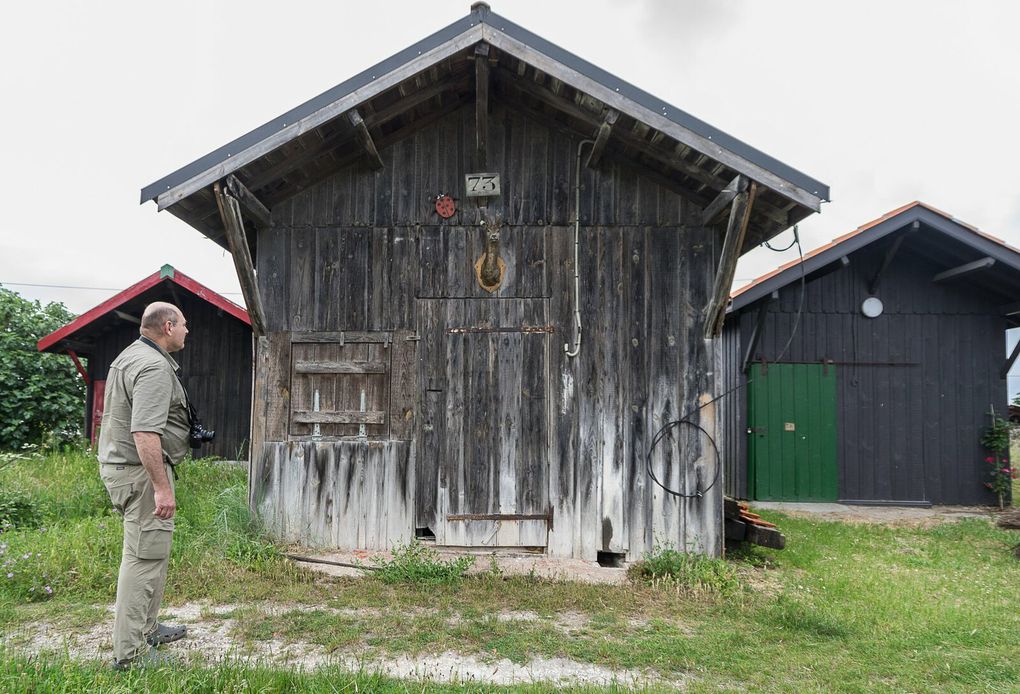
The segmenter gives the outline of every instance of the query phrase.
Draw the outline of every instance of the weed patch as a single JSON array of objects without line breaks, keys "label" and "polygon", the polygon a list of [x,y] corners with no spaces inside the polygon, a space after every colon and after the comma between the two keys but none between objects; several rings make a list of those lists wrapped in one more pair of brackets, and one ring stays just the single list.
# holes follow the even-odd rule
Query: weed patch
[{"label": "weed patch", "polygon": [[739,585],[734,568],[726,561],[682,552],[660,546],[630,567],[627,572],[632,579],[676,590],[680,593],[730,595],[738,589]]},{"label": "weed patch", "polygon": [[436,550],[414,539],[404,545],[397,545],[392,552],[392,560],[378,559],[374,562],[378,570],[373,575],[386,584],[402,583],[428,586],[458,584],[474,563],[474,557],[464,556],[449,560],[442,560]]}]

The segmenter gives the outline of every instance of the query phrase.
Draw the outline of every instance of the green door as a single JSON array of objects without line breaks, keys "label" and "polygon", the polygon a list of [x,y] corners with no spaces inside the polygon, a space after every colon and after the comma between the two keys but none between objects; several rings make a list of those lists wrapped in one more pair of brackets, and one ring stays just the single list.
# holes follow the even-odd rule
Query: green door
[{"label": "green door", "polygon": [[838,496],[836,417],[836,375],[834,366],[818,364],[776,364],[765,367],[756,363],[749,374],[748,397],[748,465],[749,493],[754,500],[835,502]]}]

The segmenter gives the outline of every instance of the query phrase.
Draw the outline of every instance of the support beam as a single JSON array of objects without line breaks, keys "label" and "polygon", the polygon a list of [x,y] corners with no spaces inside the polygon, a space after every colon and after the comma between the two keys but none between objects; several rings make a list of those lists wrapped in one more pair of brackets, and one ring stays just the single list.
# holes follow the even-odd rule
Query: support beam
[{"label": "support beam", "polygon": [[357,109],[351,109],[347,115],[349,120],[354,129],[355,137],[364,154],[369,167],[377,171],[382,169],[384,165],[373,140],[363,119]]},{"label": "support beam", "polygon": [[756,323],[752,331],[751,337],[743,358],[741,368],[741,373],[746,373],[759,343],[764,330],[768,309],[772,301],[778,299],[778,291],[774,291],[768,298],[762,300],[758,310]]},{"label": "support beam", "polygon": [[271,212],[235,175],[231,174],[226,177],[226,184],[228,192],[239,202],[242,208],[254,222],[265,228],[269,228],[271,224]]},{"label": "support beam", "polygon": [[712,339],[720,335],[725,317],[725,311],[737,263],[748,229],[752,208],[757,191],[757,183],[751,182],[747,191],[740,193],[733,199],[725,238],[715,278],[714,288],[708,305],[705,310],[705,339]]},{"label": "support beam", "polygon": [[1000,371],[999,375],[1000,379],[1006,379],[1009,372],[1020,354],[1020,341],[1018,341]]},{"label": "support beam", "polygon": [[266,321],[249,247],[246,239],[239,202],[230,195],[224,192],[220,183],[216,182],[213,187],[215,196],[222,220],[226,236],[246,305],[254,335],[260,337],[266,334]]},{"label": "support beam", "polygon": [[989,268],[995,264],[995,260],[990,257],[985,257],[947,270],[937,274],[932,279],[933,282],[940,282],[949,279],[956,279],[974,272]]},{"label": "support beam", "polygon": [[1002,316],[1012,316],[1020,313],[1020,301],[1015,303],[1000,306],[998,310]]},{"label": "support beam", "polygon": [[74,350],[69,348],[66,351],[72,360],[78,372],[87,386],[91,384],[86,370],[83,366],[77,354]]},{"label": "support beam", "polygon": [[619,117],[619,112],[613,109],[609,109],[598,131],[592,148],[586,161],[586,167],[589,169],[594,169],[598,166],[604,152],[613,128]]},{"label": "support beam", "polygon": [[736,196],[746,190],[749,182],[747,178],[743,175],[739,175],[734,178],[704,210],[702,217],[702,225],[706,226],[710,226],[716,219],[732,202]]},{"label": "support beam", "polygon": [[876,295],[881,280],[906,237],[908,233],[913,232],[918,230],[920,225],[916,219],[911,225],[908,231],[901,234],[892,242],[886,253],[880,266],[871,279],[868,286],[869,295]]},{"label": "support beam", "polygon": [[123,320],[137,325],[141,325],[141,320],[137,317],[127,313],[120,310],[115,309],[113,312],[115,316]]},{"label": "support beam", "polygon": [[483,170],[487,165],[488,115],[488,103],[490,79],[490,74],[488,58],[490,47],[488,43],[479,43],[474,49],[475,71],[475,136],[477,160],[475,164]]}]

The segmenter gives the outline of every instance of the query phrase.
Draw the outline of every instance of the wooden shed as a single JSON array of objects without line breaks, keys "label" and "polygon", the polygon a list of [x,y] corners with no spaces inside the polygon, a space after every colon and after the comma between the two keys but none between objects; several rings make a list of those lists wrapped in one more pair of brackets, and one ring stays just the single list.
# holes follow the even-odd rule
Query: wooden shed
[{"label": "wooden shed", "polygon": [[179,306],[186,316],[191,330],[184,350],[173,356],[181,366],[183,382],[205,425],[216,432],[215,440],[199,449],[199,455],[213,455],[232,460],[247,458],[251,416],[252,370],[252,332],[247,311],[169,265],[164,265],[160,270],[115,295],[39,341],[39,351],[69,354],[87,385],[85,434],[94,442],[98,439],[98,429],[103,413],[104,388],[110,364],[131,341],[138,338],[143,307],[154,301],[167,301]]},{"label": "wooden shed", "polygon": [[980,440],[990,421],[990,407],[1003,418],[1007,411],[1006,374],[1020,350],[1006,358],[1005,330],[1018,325],[1020,290],[1020,252],[959,220],[916,201],[871,222],[736,291],[724,332],[724,354],[729,388],[737,388],[726,418],[727,492],[739,498],[899,505],[992,504],[997,500],[984,485],[989,472]]},{"label": "wooden shed", "polygon": [[[521,547],[611,563],[640,555],[658,543],[716,555],[722,548],[722,485],[709,435],[716,431],[717,365],[713,351],[738,254],[812,213],[829,194],[826,186],[538,37],[476,3],[468,16],[143,190],[141,194],[232,251],[258,340],[251,487],[251,504],[279,537],[329,547],[386,548],[416,535],[450,547]],[[688,414],[687,422],[669,427],[649,456],[655,433]]]}]

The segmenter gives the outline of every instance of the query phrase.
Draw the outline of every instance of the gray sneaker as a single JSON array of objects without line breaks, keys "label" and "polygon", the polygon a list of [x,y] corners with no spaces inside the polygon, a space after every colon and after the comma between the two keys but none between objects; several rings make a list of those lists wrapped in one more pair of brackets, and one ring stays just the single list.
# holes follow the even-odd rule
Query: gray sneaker
[{"label": "gray sneaker", "polygon": [[157,623],[156,629],[146,636],[146,640],[149,645],[154,646],[174,642],[183,638],[187,635],[187,627],[184,625],[165,625],[161,623]]},{"label": "gray sneaker", "polygon": [[153,645],[145,652],[131,659],[123,660],[114,660],[112,664],[112,669],[116,671],[124,671],[135,668],[146,669],[157,669],[162,667],[166,667],[172,664],[173,660],[169,654],[159,652]]}]

